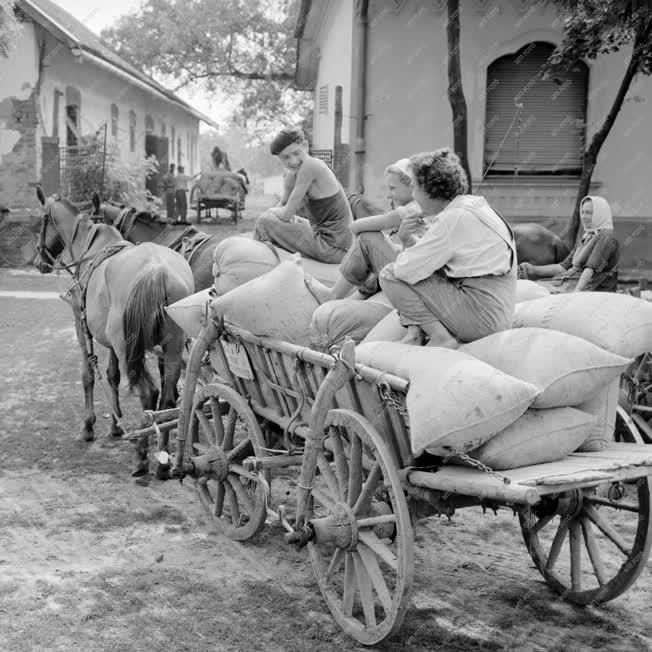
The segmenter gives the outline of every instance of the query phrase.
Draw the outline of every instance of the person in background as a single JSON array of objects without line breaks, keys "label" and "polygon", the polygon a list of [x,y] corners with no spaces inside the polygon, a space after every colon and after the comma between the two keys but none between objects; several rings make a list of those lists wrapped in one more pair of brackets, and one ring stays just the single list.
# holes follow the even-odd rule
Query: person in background
[{"label": "person in background", "polygon": [[170,163],[168,172],[161,177],[162,190],[166,206],[166,212],[167,218],[170,222],[174,222],[176,218],[176,205],[175,201],[176,181],[174,173],[175,171],[175,165]]},{"label": "person in background", "polygon": [[468,182],[458,157],[447,147],[415,155],[410,158],[410,172],[412,179],[412,194],[430,225],[422,237],[418,236],[424,218],[414,215],[403,219],[399,232],[404,248],[395,261],[384,267],[379,276],[381,288],[397,311],[402,325],[408,328],[403,342],[417,344],[427,338],[429,345],[457,348],[461,342],[470,342],[511,327],[514,314],[517,272],[515,243],[510,227],[489,205],[483,197],[468,195]]},{"label": "person in background", "polygon": [[184,167],[180,165],[178,168],[178,172],[175,178],[175,197],[177,217],[176,224],[188,225],[187,216],[187,194],[189,190],[189,184],[191,179],[192,178],[185,174]]},{"label": "person in background", "polygon": [[[279,205],[264,212],[257,221],[254,234],[254,239],[273,243],[290,252],[296,252],[313,259],[327,263],[340,263],[354,240],[350,228],[353,222],[351,211],[345,192],[332,170],[323,161],[308,155],[308,144],[302,131],[296,128],[284,128],[275,136],[270,146],[271,154],[277,156],[286,169],[284,180],[284,193]],[[297,217],[297,212],[305,198],[310,218]]]},{"label": "person in background", "polygon": [[608,202],[601,196],[585,196],[580,203],[580,217],[584,231],[582,238],[578,240],[574,248],[565,260],[557,264],[535,266],[527,262],[519,265],[519,277],[534,280],[552,277],[550,284],[559,291],[594,291],[615,292],[617,288],[619,253],[619,242],[614,236],[612,213]]}]

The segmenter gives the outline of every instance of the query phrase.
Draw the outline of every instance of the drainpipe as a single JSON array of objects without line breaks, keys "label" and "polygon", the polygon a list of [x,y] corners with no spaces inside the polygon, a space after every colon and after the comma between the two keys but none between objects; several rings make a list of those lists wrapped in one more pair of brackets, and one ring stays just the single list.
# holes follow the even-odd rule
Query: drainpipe
[{"label": "drainpipe", "polygon": [[368,0],[356,0],[357,30],[358,55],[357,80],[356,134],[355,145],[355,192],[364,193],[364,169],[366,154],[365,136],[366,114],[367,74],[368,34]]}]

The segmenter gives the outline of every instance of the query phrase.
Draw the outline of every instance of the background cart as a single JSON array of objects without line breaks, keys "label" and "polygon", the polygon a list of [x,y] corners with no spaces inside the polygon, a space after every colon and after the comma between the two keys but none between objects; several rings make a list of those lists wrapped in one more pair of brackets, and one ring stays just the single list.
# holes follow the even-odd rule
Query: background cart
[{"label": "background cart", "polygon": [[245,206],[245,189],[242,183],[236,179],[238,175],[227,170],[216,170],[208,172],[202,172],[197,182],[193,186],[190,193],[190,206],[195,208],[197,215],[197,224],[201,223],[202,210],[207,210],[210,217],[210,210],[215,209],[217,218],[219,218],[219,208],[229,211],[234,223],[238,221]]},{"label": "background cart", "polygon": [[[547,583],[566,600],[582,605],[603,603],[623,593],[644,569],[652,540],[649,479],[652,472],[652,447],[619,442],[598,453],[575,453],[561,461],[517,469],[500,475],[476,463],[475,467],[449,466],[436,457],[427,467],[416,463],[411,453],[405,399],[407,381],[354,362],[351,342],[335,357],[284,342],[256,337],[245,331],[209,320],[194,343],[188,363],[174,459],[165,452],[159,453],[160,472],[170,477],[192,477],[201,503],[223,534],[238,540],[251,539],[270,518],[279,519],[287,531],[286,541],[308,547],[316,581],[332,614],[345,631],[364,644],[376,644],[399,628],[409,603],[414,571],[414,526],[419,518],[434,514],[452,515],[456,510],[479,505],[493,509],[508,507],[518,515],[527,551]],[[297,491],[280,491],[289,506],[276,505],[273,489],[294,471]],[[213,382],[199,387],[198,379],[209,368]],[[619,416],[619,428],[628,427]]]}]

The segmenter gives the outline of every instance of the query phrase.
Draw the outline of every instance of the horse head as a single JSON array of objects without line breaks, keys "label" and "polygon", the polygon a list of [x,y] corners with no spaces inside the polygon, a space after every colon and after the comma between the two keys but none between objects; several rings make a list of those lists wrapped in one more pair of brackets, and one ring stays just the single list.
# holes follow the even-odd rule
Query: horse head
[{"label": "horse head", "polygon": [[37,252],[36,265],[41,273],[48,273],[54,268],[54,264],[65,248],[68,240],[66,233],[71,230],[70,226],[80,213],[71,203],[55,194],[46,199],[45,195],[41,187],[37,185],[36,194],[43,208],[40,230],[36,248]]}]

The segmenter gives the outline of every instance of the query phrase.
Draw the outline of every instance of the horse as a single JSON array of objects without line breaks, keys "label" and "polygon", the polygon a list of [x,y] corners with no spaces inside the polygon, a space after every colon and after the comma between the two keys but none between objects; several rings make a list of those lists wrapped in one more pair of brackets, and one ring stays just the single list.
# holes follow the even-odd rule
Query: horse
[{"label": "horse", "polygon": [[[59,264],[71,273],[74,282],[68,292],[75,319],[76,334],[82,354],[82,381],[84,389],[86,414],[78,436],[82,441],[93,441],[96,418],[93,403],[94,382],[97,359],[93,351],[93,341],[110,350],[106,376],[111,389],[112,413],[110,436],[122,436],[119,388],[121,373],[127,374],[130,389],[138,388],[143,410],[174,408],[178,397],[177,384],[180,374],[185,334],[166,314],[164,307],[190,295],[194,290],[192,272],[182,256],[165,247],[151,243],[135,246],[124,240],[116,229],[104,224],[94,224],[90,217],[81,214],[73,204],[57,195],[46,198],[41,188],[37,187],[37,196],[43,208],[40,232],[38,239],[36,265],[41,273],[49,273]],[[164,356],[158,361],[161,378],[161,394],[145,364],[145,352],[160,344]],[[147,441],[137,443],[137,453],[140,459],[134,475],[147,473]]]},{"label": "horse", "polygon": [[569,255],[569,249],[562,239],[553,232],[542,225],[537,223],[520,223],[512,225],[516,246],[518,263],[529,262],[535,265],[545,265],[562,262]]},{"label": "horse", "polygon": [[221,240],[218,236],[208,234],[192,226],[188,227],[180,233],[167,222],[163,222],[158,216],[146,211],[137,211],[124,205],[100,202],[99,196],[95,191],[91,198],[92,209],[91,217],[102,217],[105,224],[113,225],[126,241],[136,244],[151,242],[167,247],[183,255],[189,264],[194,280],[194,288],[196,292],[209,288],[213,282],[212,266],[214,249]]}]

